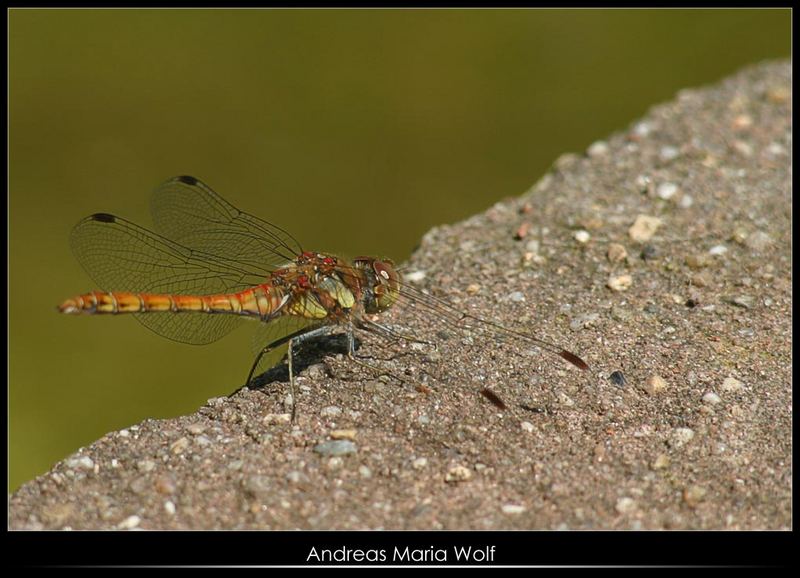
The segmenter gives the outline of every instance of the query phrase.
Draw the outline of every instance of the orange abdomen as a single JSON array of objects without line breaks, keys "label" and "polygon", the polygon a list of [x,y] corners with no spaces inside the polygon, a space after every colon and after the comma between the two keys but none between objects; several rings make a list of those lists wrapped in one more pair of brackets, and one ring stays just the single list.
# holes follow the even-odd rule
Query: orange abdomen
[{"label": "orange abdomen", "polygon": [[222,313],[257,316],[265,318],[277,311],[285,302],[284,292],[268,284],[263,284],[238,293],[206,295],[180,295],[122,292],[107,292],[95,291],[66,300],[59,305],[59,312],[67,314],[112,314],[162,312],[189,312]]}]

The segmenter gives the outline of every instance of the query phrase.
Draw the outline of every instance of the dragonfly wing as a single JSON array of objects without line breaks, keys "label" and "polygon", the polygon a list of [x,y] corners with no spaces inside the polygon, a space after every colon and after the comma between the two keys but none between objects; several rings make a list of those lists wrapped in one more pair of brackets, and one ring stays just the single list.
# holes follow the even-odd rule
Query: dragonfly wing
[{"label": "dragonfly wing", "polygon": [[[164,238],[127,220],[109,214],[99,213],[83,219],[71,232],[71,245],[76,257],[99,287],[106,291],[122,291],[173,294],[212,294],[233,292],[263,282],[263,278],[244,264],[196,251]],[[174,340],[188,343],[203,344],[215,341],[237,326],[241,318],[235,316],[186,313],[135,314],[138,321],[157,333]]]},{"label": "dragonfly wing", "polygon": [[156,231],[190,248],[221,257],[234,259],[247,264],[264,275],[278,267],[286,265],[302,252],[300,244],[286,231],[266,221],[237,209],[200,180],[189,176],[179,176],[166,181],[155,190],[150,204]]}]

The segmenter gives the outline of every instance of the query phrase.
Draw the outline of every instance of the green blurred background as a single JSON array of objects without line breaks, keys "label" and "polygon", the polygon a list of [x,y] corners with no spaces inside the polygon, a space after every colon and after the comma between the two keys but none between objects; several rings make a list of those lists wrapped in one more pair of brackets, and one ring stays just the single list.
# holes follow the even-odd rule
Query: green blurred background
[{"label": "green blurred background", "polygon": [[159,338],[131,318],[58,316],[54,308],[62,299],[94,288],[70,252],[68,232],[81,217],[94,212],[109,211],[149,226],[149,191],[169,176],[188,173],[202,178],[234,204],[293,231],[308,248],[353,254],[372,253],[405,260],[429,227],[466,218],[506,196],[523,194],[563,152],[576,152],[628,124],[682,88],[711,83],[752,62],[790,56],[790,11],[784,10],[11,10],[9,14],[10,213],[9,346],[9,490],[47,470],[53,463],[108,432],[150,419],[192,413],[210,397],[227,394],[243,381],[251,361],[249,332],[239,331],[211,346],[191,347]]}]

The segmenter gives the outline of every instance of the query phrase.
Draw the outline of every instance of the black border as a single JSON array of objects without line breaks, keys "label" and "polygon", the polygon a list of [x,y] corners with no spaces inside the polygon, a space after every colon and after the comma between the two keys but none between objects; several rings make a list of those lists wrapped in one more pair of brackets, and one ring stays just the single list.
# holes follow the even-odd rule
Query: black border
[{"label": "black border", "polygon": [[[249,532],[6,532],[6,553],[12,566],[269,566],[286,565],[319,566],[323,565],[374,566],[442,565],[541,566],[788,566],[794,533],[790,531],[741,531],[719,532],[685,531],[656,531],[470,532],[298,532],[282,531],[270,532],[253,531]],[[317,549],[385,550],[387,560],[383,562],[345,560],[322,563],[307,560],[313,546]],[[391,561],[393,549],[407,547],[420,550],[445,549],[448,553],[447,563],[424,561],[417,564]],[[481,548],[494,546],[494,560],[469,563],[457,562],[453,553],[453,545]]]}]

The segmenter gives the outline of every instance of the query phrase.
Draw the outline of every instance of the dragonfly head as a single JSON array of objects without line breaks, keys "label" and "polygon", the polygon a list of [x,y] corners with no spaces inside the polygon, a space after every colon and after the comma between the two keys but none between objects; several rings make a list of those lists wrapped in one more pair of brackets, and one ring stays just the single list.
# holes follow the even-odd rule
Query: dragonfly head
[{"label": "dragonfly head", "polygon": [[400,292],[399,276],[391,259],[381,260],[370,257],[357,257],[354,261],[355,265],[366,273],[368,282],[371,288],[371,292],[365,300],[365,309],[367,313],[379,313],[391,307],[398,299]]}]

